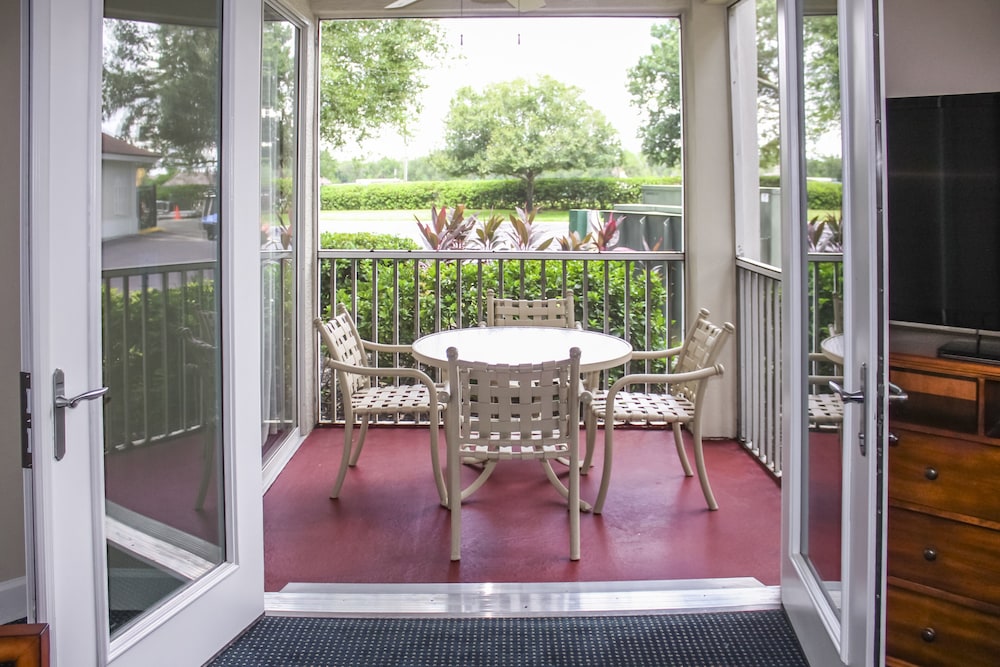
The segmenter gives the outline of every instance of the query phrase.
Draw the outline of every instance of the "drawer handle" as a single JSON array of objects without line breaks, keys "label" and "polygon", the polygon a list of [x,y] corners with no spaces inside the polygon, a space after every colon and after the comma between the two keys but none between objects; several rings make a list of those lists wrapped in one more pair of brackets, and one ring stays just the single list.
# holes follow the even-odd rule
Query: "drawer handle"
[{"label": "drawer handle", "polygon": [[937,557],[937,553],[935,549],[927,547],[923,552],[923,557],[928,561],[935,561]]},{"label": "drawer handle", "polygon": [[930,643],[935,641],[936,637],[936,632],[932,627],[928,627],[923,629],[921,633],[921,637],[925,642]]},{"label": "drawer handle", "polygon": [[938,472],[936,468],[930,467],[926,467],[924,474],[925,478],[932,481],[936,480],[938,477]]}]

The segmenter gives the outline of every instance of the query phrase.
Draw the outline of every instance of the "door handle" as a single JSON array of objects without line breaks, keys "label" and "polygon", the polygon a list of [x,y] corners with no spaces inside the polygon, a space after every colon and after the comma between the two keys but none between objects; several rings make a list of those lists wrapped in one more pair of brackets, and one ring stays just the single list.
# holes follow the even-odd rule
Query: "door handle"
[{"label": "door handle", "polygon": [[54,452],[55,459],[59,462],[65,455],[66,446],[65,439],[65,409],[70,408],[75,408],[82,402],[96,399],[104,395],[109,391],[109,387],[102,387],[84,392],[68,399],[65,395],[65,378],[63,370],[57,368],[53,374],[53,392],[55,441]]},{"label": "door handle", "polygon": [[863,390],[854,392],[846,391],[838,382],[830,380],[828,384],[831,389],[845,402],[863,403],[865,400],[865,394]]},{"label": "door handle", "polygon": [[890,402],[904,402],[908,400],[908,396],[907,392],[897,385],[890,382],[888,384],[888,395],[887,400]]}]

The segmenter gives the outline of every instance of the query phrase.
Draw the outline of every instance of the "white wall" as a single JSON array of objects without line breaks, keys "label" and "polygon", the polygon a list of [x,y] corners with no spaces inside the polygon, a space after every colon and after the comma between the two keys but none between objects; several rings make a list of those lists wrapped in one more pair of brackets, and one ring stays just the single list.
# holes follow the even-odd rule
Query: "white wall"
[{"label": "white wall", "polygon": [[[686,112],[684,126],[686,269],[687,292],[686,307],[688,323],[693,322],[700,308],[710,309],[712,322],[736,321],[735,231],[733,189],[733,153],[730,125],[728,44],[727,39],[728,10],[724,4],[708,5],[696,1],[682,17],[683,96]],[[724,378],[711,381],[704,406],[703,431],[705,437],[733,437],[736,433],[737,382],[739,370],[736,363],[737,342],[731,339],[718,360],[727,369]]]},{"label": "white wall", "polygon": [[23,490],[20,456],[20,406],[18,374],[21,368],[20,347],[20,303],[19,208],[17,204],[20,200],[20,24],[16,2],[9,5],[14,11],[8,12],[6,20],[0,22],[0,90],[5,91],[0,97],[0,200],[6,203],[0,221],[0,281],[6,288],[0,292],[0,311],[3,315],[0,336],[9,343],[0,348],[0,467],[0,624],[23,617],[25,613],[24,578],[25,574]]},{"label": "white wall", "polygon": [[136,165],[128,162],[103,160],[102,165],[101,183],[102,191],[102,239],[114,238],[138,233],[139,225],[136,198]]},{"label": "white wall", "polygon": [[895,97],[1000,91],[1000,2],[992,0],[884,0],[885,89],[887,97]]}]

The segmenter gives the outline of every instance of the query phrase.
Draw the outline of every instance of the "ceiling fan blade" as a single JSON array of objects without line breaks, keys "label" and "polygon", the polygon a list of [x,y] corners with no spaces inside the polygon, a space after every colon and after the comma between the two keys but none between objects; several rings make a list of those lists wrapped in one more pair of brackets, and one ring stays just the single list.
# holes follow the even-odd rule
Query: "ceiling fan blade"
[{"label": "ceiling fan blade", "polygon": [[386,6],[385,5],[385,9],[396,9],[403,8],[412,4],[413,4],[419,0],[396,0]]},{"label": "ceiling fan blade", "polygon": [[544,0],[506,0],[512,7],[521,11],[531,11],[540,9],[546,6]]}]

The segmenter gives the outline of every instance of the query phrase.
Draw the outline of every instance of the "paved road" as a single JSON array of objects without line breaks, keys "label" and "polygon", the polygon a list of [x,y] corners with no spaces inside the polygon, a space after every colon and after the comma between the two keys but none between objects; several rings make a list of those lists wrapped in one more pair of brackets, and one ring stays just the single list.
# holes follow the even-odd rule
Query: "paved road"
[{"label": "paved road", "polygon": [[217,243],[206,239],[198,218],[176,220],[164,218],[160,220],[156,231],[108,240],[103,243],[103,269],[113,269],[191,262],[213,261],[217,254]]}]

